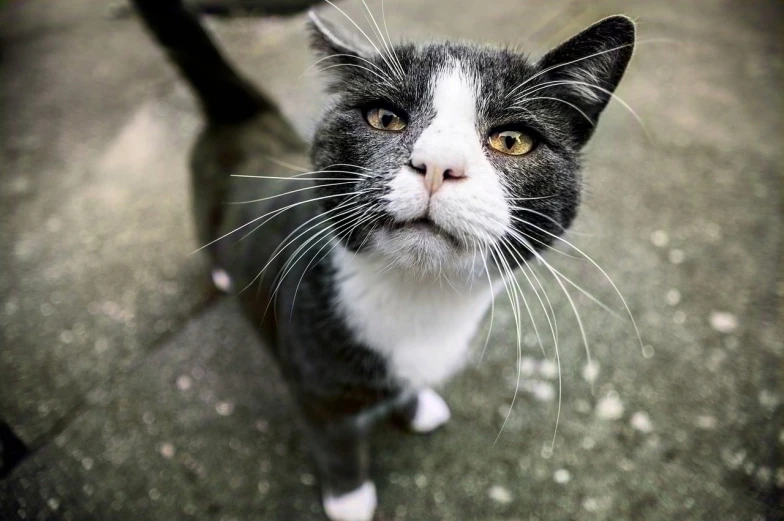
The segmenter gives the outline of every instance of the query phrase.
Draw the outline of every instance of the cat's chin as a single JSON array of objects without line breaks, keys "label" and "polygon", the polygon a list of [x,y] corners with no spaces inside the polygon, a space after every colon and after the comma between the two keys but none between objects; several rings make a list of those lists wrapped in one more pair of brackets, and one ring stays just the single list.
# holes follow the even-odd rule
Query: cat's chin
[{"label": "cat's chin", "polygon": [[424,221],[416,221],[398,225],[381,228],[374,232],[371,248],[375,256],[380,256],[385,258],[390,267],[396,267],[426,275],[430,274],[435,275],[444,272],[450,273],[463,272],[469,267],[472,254],[458,239],[429,223]]}]

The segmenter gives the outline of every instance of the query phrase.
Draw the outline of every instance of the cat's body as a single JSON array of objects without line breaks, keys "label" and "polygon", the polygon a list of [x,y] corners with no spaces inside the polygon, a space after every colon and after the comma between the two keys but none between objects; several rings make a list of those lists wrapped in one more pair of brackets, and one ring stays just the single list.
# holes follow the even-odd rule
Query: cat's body
[{"label": "cat's body", "polygon": [[[213,261],[215,283],[236,294],[278,361],[299,408],[323,483],[325,512],[332,520],[369,521],[375,508],[375,490],[368,476],[367,434],[372,426],[392,414],[416,431],[429,432],[450,418],[447,404],[431,389],[461,369],[468,357],[471,339],[502,283],[501,278],[534,257],[573,221],[580,199],[579,153],[629,60],[634,30],[629,20],[619,16],[592,27],[534,64],[512,51],[454,44],[404,45],[387,52],[355,46],[318,18],[311,19],[315,46],[334,66],[331,88],[336,94],[318,127],[310,150],[272,104],[227,65],[195,20],[174,0],[135,0],[146,21],[198,94],[208,119],[192,155],[194,206],[199,239]],[[537,97],[519,98],[520,84],[539,86]],[[309,165],[315,173],[298,172],[292,165]],[[596,56],[579,68],[565,66]]]}]

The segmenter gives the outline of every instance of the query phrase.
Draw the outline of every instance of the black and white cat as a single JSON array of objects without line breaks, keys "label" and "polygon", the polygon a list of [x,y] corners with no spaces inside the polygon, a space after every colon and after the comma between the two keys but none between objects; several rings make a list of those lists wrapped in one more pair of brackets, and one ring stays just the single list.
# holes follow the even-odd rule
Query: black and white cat
[{"label": "black and white cat", "polygon": [[[576,214],[581,196],[580,153],[623,74],[633,51],[635,27],[627,17],[615,16],[600,21],[533,62],[515,51],[449,42],[421,45],[381,42],[362,45],[311,13],[312,43],[329,75],[332,100],[324,111],[309,149],[272,104],[229,66],[191,15],[176,0],[135,0],[141,15],[198,95],[208,120],[192,155],[193,191],[198,235],[213,261],[215,285],[237,294],[278,361],[298,406],[322,482],[324,511],[332,521],[370,521],[376,506],[376,493],[368,472],[368,434],[374,424],[393,415],[417,432],[430,432],[450,419],[449,407],[433,389],[462,368],[467,358],[472,337],[510,269],[534,258],[569,226]],[[309,154],[312,171],[293,171],[291,166],[306,163]]]}]

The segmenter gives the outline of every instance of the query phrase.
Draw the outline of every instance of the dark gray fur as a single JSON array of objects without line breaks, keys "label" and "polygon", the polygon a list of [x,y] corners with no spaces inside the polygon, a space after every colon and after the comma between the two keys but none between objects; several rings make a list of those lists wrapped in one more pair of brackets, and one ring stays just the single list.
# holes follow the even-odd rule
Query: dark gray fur
[{"label": "dark gray fur", "polygon": [[[525,105],[525,110],[511,107],[507,94],[522,82],[546,68],[619,46],[616,50],[542,75],[530,85],[566,78],[591,70],[604,89],[614,91],[631,56],[635,29],[629,18],[609,17],[566,42],[536,63],[514,51],[450,43],[395,46],[406,77],[388,86],[354,64],[361,64],[360,56],[386,69],[380,56],[340,43],[311,24],[312,44],[321,56],[347,54],[324,63],[350,65],[330,69],[330,88],[335,96],[319,123],[309,153],[314,170],[346,170],[332,165],[347,163],[366,167],[373,177],[360,179],[334,171],[329,177],[343,177],[352,184],[308,190],[251,204],[229,205],[224,203],[268,197],[307,186],[304,182],[230,178],[230,174],[288,177],[297,173],[268,158],[304,165],[309,149],[274,106],[229,67],[192,16],[175,0],[136,0],[150,28],[191,83],[205,108],[207,123],[194,148],[192,163],[195,212],[199,238],[204,245],[271,211],[317,196],[339,195],[370,186],[381,189],[358,197],[357,202],[378,203],[392,174],[408,163],[412,145],[433,117],[431,80],[448,59],[459,59],[468,72],[482,77],[482,91],[477,109],[479,135],[513,124],[536,136],[538,145],[525,160],[493,153],[487,154],[512,197],[549,197],[530,201],[529,207],[547,218],[529,212],[518,216],[556,235],[565,230],[576,216],[581,194],[580,154],[610,96],[603,92],[590,96],[567,85],[549,87],[547,95],[572,102],[583,114],[564,104],[543,99]],[[368,479],[367,435],[372,424],[390,412],[410,421],[417,408],[411,397],[391,376],[382,357],[354,339],[340,314],[334,309],[335,277],[320,248],[331,234],[301,258],[279,284],[281,271],[310,233],[292,243],[259,274],[296,227],[337,207],[341,197],[303,204],[284,212],[238,242],[263,221],[256,221],[206,248],[215,264],[229,271],[247,313],[275,355],[299,407],[325,490],[335,495],[352,490]],[[382,103],[405,115],[409,125],[404,133],[382,133],[368,128],[362,110]],[[354,251],[369,247],[366,235],[373,226],[395,226],[382,204],[376,207],[371,220],[341,240]],[[517,231],[531,237],[538,249],[553,239],[535,228],[516,225]]]}]

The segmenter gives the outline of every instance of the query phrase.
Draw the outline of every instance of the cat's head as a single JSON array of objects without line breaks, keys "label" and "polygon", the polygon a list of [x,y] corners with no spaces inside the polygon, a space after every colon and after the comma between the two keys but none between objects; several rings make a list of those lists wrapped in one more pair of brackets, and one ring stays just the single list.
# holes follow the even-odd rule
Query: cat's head
[{"label": "cat's head", "polygon": [[387,258],[389,263],[417,271],[430,272],[475,264],[478,257],[514,257],[512,251],[526,258],[562,233],[575,217],[581,197],[580,154],[625,70],[633,52],[635,28],[631,19],[615,15],[591,26],[534,62],[513,50],[452,43],[390,46],[384,43],[362,44],[338,33],[335,27],[311,13],[312,42],[321,59],[318,65],[329,73],[332,99],[316,129],[312,150],[313,167],[328,173],[320,176],[342,181],[323,181],[321,189],[331,221],[342,241],[350,249]]}]

